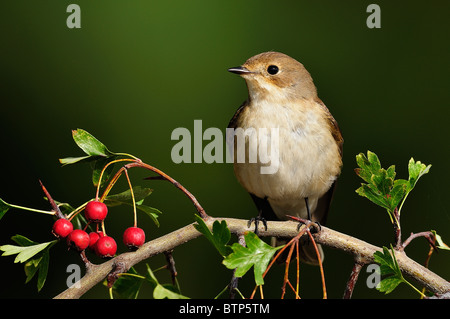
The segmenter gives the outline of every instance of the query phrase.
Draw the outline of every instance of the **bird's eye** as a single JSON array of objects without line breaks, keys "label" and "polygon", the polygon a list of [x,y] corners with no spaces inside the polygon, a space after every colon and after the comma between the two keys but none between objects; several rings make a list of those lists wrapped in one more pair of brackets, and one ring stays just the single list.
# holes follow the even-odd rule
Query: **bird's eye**
[{"label": "bird's eye", "polygon": [[274,75],[278,73],[279,69],[276,65],[271,65],[267,68],[267,72],[272,75]]}]

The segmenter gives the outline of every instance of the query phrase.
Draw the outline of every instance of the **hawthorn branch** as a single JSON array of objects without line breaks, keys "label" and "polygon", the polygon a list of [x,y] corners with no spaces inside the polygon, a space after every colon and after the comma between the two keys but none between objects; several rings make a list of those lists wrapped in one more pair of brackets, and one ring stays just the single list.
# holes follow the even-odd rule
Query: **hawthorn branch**
[{"label": "hawthorn branch", "polygon": [[355,285],[358,279],[358,277],[365,263],[358,260],[356,260],[360,258],[356,258],[355,261],[351,274],[348,280],[346,288],[344,292],[343,299],[350,299],[352,295],[354,288]]},{"label": "hawthorn branch", "polygon": [[[134,265],[153,256],[170,251],[183,244],[200,236],[200,232],[195,229],[194,224],[190,224],[168,234],[147,242],[136,251],[124,253],[102,264],[91,266],[89,270],[79,281],[79,285],[75,285],[67,289],[55,297],[59,299],[74,299],[79,298],[110,274],[116,275],[119,267],[121,272],[126,272]],[[380,247],[375,246],[364,241],[322,226],[322,230],[314,235],[315,241],[320,244],[341,250],[354,256],[354,258],[365,264],[373,262],[373,255],[375,251],[383,251]],[[398,264],[403,273],[409,276],[429,290],[437,294],[450,293],[450,283],[436,274],[409,258],[404,251],[395,251]],[[289,221],[268,221],[266,231],[262,225],[259,229],[259,236],[294,237],[298,234],[297,222]],[[252,231],[254,227],[248,228],[248,220],[228,218],[214,218],[209,216],[203,220],[211,230],[214,222],[225,220],[232,234],[241,234],[247,231]]]}]

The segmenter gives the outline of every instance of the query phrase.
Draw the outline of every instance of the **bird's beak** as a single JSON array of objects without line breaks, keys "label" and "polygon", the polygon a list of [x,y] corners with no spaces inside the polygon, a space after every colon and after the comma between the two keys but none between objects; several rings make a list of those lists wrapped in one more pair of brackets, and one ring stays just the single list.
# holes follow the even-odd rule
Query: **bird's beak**
[{"label": "bird's beak", "polygon": [[249,74],[253,73],[246,68],[241,66],[237,66],[239,67],[233,67],[228,69],[228,71],[237,74],[242,75]]}]

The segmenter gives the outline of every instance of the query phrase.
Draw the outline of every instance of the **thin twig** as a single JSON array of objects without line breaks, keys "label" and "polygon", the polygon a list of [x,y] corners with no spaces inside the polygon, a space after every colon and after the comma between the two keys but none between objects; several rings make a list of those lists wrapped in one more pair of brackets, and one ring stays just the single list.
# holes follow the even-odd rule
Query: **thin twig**
[{"label": "thin twig", "polygon": [[62,213],[59,207],[55,202],[43,184],[39,179],[39,182],[54,212],[57,218],[65,218],[65,217]]},{"label": "thin twig", "polygon": [[327,293],[325,281],[324,271],[321,258],[320,253],[318,249],[317,245],[308,227],[307,228],[307,232],[314,246],[318,260],[320,270],[322,281],[323,295],[323,299],[327,299]]},{"label": "thin twig", "polygon": [[[289,268],[290,262],[294,248],[295,248],[295,242],[293,242],[290,246],[290,247],[287,258],[285,264],[285,271],[282,289],[282,292],[281,299],[284,299],[286,285],[289,281],[289,285],[290,284],[288,276],[289,274]],[[294,291],[295,293],[295,290]]]},{"label": "thin twig", "polygon": [[300,273],[300,263],[299,246],[299,242],[298,240],[295,244],[296,248],[296,257],[297,255],[296,262],[297,269],[296,284],[296,288],[295,292],[296,296],[296,299],[299,299],[299,291]]},{"label": "thin twig", "polygon": [[[97,186],[96,196],[96,200],[99,200],[99,191],[102,183],[101,182],[102,179],[105,171],[108,166],[114,164],[118,162],[129,161],[135,161],[135,159],[119,159],[108,162],[105,166],[104,166],[100,174]],[[119,175],[120,177],[120,174]]]},{"label": "thin twig", "polygon": [[193,203],[199,214],[202,219],[205,219],[209,217],[203,208],[197,200],[194,195],[191,194],[187,189],[174,179],[162,171],[154,167],[139,160],[129,164],[125,165],[126,168],[139,167],[141,167],[147,169],[156,173],[173,184],[176,187],[182,191]]},{"label": "thin twig", "polygon": [[[239,277],[236,277],[235,275],[236,269],[234,269],[233,272],[232,277],[228,286],[229,292],[229,298],[231,299],[235,299],[236,295],[236,291],[237,292],[239,293],[238,288]],[[237,234],[239,244],[245,247],[246,243],[245,242],[245,237],[243,233],[239,233],[241,234]]]},{"label": "thin twig", "polygon": [[167,269],[170,271],[171,275],[172,282],[174,286],[177,284],[177,280],[176,279],[177,275],[177,271],[175,266],[175,262],[172,254],[173,250],[164,252],[166,259],[167,265]]},{"label": "thin twig", "polygon": [[343,297],[343,299],[350,299],[351,297],[356,283],[361,270],[365,263],[363,262],[358,258],[356,258],[355,261],[351,274],[347,282],[346,288]]},{"label": "thin twig", "polygon": [[137,227],[137,217],[136,204],[133,187],[132,186],[131,181],[128,174],[128,170],[126,169],[124,169],[124,172],[130,189],[132,200],[133,209],[134,217],[134,227]]},{"label": "thin twig", "polygon": [[393,213],[394,219],[395,220],[393,223],[394,233],[394,237],[396,245],[395,246],[397,250],[400,250],[402,245],[402,241],[401,236],[402,238],[401,232],[400,221],[400,217],[399,210],[396,208],[395,208]]},{"label": "thin twig", "polygon": [[412,233],[411,233],[409,237],[405,240],[401,246],[401,250],[403,250],[405,249],[407,245],[409,245],[412,240],[419,237],[425,237],[429,243],[431,247],[435,248],[436,249],[434,237],[433,233],[430,231],[424,231],[426,232]]}]

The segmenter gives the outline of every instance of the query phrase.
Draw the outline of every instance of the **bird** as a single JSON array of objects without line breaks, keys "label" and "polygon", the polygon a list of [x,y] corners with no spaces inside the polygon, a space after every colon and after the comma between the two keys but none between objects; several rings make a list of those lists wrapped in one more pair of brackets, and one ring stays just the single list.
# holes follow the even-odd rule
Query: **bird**
[{"label": "bird", "polygon": [[[238,181],[250,195],[259,211],[255,223],[255,231],[258,227],[257,220],[286,220],[292,216],[325,225],[335,187],[343,165],[343,138],[338,124],[326,106],[318,96],[316,87],[311,76],[302,63],[284,53],[271,51],[258,54],[250,58],[242,65],[227,70],[239,75],[245,80],[248,91],[248,98],[237,110],[227,126],[227,143],[232,153],[234,173]],[[300,259],[307,264],[318,265],[319,259],[313,245],[303,240]],[[260,156],[261,148],[270,153],[269,160]],[[324,257],[323,249],[318,244],[321,261]],[[264,172],[270,165],[273,170]],[[276,244],[283,243],[282,239],[278,239]]]}]

